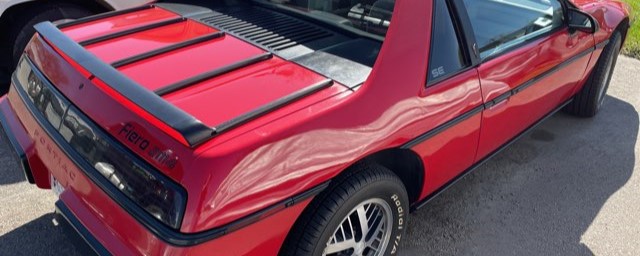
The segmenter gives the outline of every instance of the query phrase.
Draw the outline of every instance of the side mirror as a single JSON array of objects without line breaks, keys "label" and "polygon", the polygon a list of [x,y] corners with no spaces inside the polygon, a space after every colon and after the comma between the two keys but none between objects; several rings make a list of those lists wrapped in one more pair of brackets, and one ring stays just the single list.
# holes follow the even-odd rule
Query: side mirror
[{"label": "side mirror", "polygon": [[588,33],[595,33],[598,29],[598,22],[589,14],[577,9],[569,9],[567,17],[568,23],[569,28],[573,31],[580,31]]}]

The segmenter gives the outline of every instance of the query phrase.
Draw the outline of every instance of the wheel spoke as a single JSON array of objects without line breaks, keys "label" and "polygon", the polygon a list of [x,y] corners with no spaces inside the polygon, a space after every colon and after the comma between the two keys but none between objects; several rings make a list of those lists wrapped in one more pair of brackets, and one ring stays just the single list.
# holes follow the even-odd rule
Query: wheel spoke
[{"label": "wheel spoke", "polygon": [[352,222],[350,217],[347,218],[347,219],[350,230],[351,239],[355,239],[355,231],[354,226]]},{"label": "wheel spoke", "polygon": [[363,205],[357,209],[357,215],[359,219],[362,238],[360,238],[364,240],[370,230],[366,214],[366,211]]},{"label": "wheel spoke", "polygon": [[377,232],[381,232],[379,231],[384,228],[384,223],[382,223],[383,219],[383,216],[376,214],[376,216],[373,220],[372,226],[370,228],[369,233],[366,234],[365,239],[364,241],[368,243],[372,240],[375,239],[376,236],[375,236]]},{"label": "wheel spoke", "polygon": [[369,199],[353,208],[349,214],[345,217],[340,225],[335,230],[332,236],[328,240],[323,255],[359,255],[382,256],[389,244],[393,219],[391,208],[388,203],[381,199]]},{"label": "wheel spoke", "polygon": [[354,239],[350,239],[348,240],[342,241],[327,245],[326,249],[325,247],[324,255],[328,255],[333,254],[351,249],[355,249],[356,245],[356,243]]},{"label": "wheel spoke", "polygon": [[[381,223],[383,224],[379,224],[379,228],[377,228],[376,233],[371,236],[371,238],[366,241],[365,240],[365,245],[370,248],[377,251],[379,248],[380,243],[381,241],[381,237],[383,234],[386,227],[385,226],[386,223]],[[375,243],[378,242],[378,244],[376,247]]]}]

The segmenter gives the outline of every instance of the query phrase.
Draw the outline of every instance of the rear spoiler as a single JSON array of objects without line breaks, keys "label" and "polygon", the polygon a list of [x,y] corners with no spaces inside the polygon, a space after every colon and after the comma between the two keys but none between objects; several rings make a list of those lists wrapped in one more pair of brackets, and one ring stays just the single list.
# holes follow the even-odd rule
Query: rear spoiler
[{"label": "rear spoiler", "polygon": [[192,116],[166,101],[159,96],[124,75],[116,69],[101,60],[91,53],[87,51],[80,45],[67,36],[54,25],[50,22],[44,22],[36,25],[35,29],[39,35],[79,65],[123,96],[147,112],[179,133],[190,147],[194,147],[204,142],[213,137],[216,132],[214,128],[208,127]]},{"label": "rear spoiler", "polygon": [[[215,70],[211,71],[164,88],[155,92],[149,90],[127,77],[116,69],[119,63],[107,64],[85,49],[82,42],[76,42],[64,34],[58,27],[68,27],[70,24],[63,24],[57,27],[50,22],[42,22],[35,26],[37,33],[56,48],[94,76],[99,79],[133,103],[180,134],[182,143],[192,148],[204,143],[214,137],[301,99],[333,85],[334,81],[330,79],[326,79],[225,122],[215,127],[209,127],[192,116],[163,99],[161,96],[222,74],[254,64],[272,57],[274,53],[270,52]],[[123,61],[132,62],[154,55],[175,47],[182,47],[207,38],[180,43],[176,45],[146,53]],[[91,40],[107,40],[130,33],[135,33],[139,29],[134,29]],[[90,17],[83,20],[72,21],[71,26],[85,22],[97,19]],[[108,17],[126,12],[131,12],[131,10],[102,14]],[[159,24],[161,25],[186,19],[182,17]],[[223,32],[209,36],[208,38],[214,38],[223,34]],[[133,10],[145,9],[153,7],[141,7]],[[143,29],[148,29],[157,25],[151,25]]]}]

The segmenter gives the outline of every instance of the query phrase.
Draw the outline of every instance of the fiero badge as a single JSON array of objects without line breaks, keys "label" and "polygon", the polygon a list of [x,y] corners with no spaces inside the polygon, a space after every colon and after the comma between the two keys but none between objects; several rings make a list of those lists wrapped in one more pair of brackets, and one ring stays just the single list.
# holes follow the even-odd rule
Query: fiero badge
[{"label": "fiero badge", "polygon": [[153,159],[156,163],[167,168],[172,169],[177,165],[178,157],[174,155],[173,151],[169,149],[163,150],[157,146],[152,144],[145,136],[136,130],[132,124],[127,123],[119,130],[118,135],[134,148],[136,148],[145,153],[149,157]]}]

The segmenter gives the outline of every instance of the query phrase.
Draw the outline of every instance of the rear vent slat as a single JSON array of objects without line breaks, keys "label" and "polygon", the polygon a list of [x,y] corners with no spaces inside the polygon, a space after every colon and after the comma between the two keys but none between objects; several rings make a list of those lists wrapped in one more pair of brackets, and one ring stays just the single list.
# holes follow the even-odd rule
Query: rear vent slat
[{"label": "rear vent slat", "polygon": [[248,28],[244,28],[236,31],[236,33],[241,33],[246,35],[246,34],[258,31],[267,31],[263,29],[265,28],[258,27],[257,25],[253,25],[255,26]]},{"label": "rear vent slat", "polygon": [[227,32],[251,42],[255,43],[275,53],[289,49],[300,45],[335,36],[335,34],[323,28],[308,22],[266,9],[258,7],[253,7],[249,8],[237,8],[218,10],[210,15],[198,19],[204,23]]},{"label": "rear vent slat", "polygon": [[316,31],[311,31],[306,33],[305,33],[298,36],[292,37],[288,39],[278,42],[271,43],[270,46],[274,48],[275,49],[285,44],[294,43],[300,43],[301,40],[305,40],[318,38],[324,36],[324,33]]},{"label": "rear vent slat", "polygon": [[[277,27],[280,33],[281,33],[289,29],[297,27],[297,24],[293,23],[283,22],[281,23],[264,26],[260,27],[267,31],[273,34],[275,33],[275,32],[271,30],[275,27]],[[254,36],[255,36],[257,37],[261,35],[254,35],[254,33],[246,33],[245,36],[249,37]]]},{"label": "rear vent slat", "polygon": [[235,19],[236,18],[223,14],[216,13],[215,15],[204,18],[203,20],[210,21],[216,20],[217,21],[223,21],[231,19]]},{"label": "rear vent slat", "polygon": [[296,30],[292,30],[292,32],[284,33],[280,36],[269,40],[256,40],[256,41],[266,45],[270,45],[274,44],[281,39],[289,39],[294,37],[298,37],[300,35],[305,35],[308,33],[316,31],[312,28],[302,28],[304,29]]},{"label": "rear vent slat", "polygon": [[262,27],[269,30],[276,29],[280,32],[284,31],[286,28],[295,27],[301,27],[298,23],[294,22],[291,22],[291,20],[283,20],[285,21],[275,24],[276,23],[266,24],[262,26]]},{"label": "rear vent slat", "polygon": [[237,31],[244,28],[256,26],[250,23],[239,23],[232,26],[229,26],[228,29]]},{"label": "rear vent slat", "polygon": [[218,25],[225,27],[231,26],[236,24],[240,24],[244,23],[244,21],[237,19],[233,18],[235,19],[230,19],[230,20],[219,23]]},{"label": "rear vent slat", "polygon": [[[269,24],[261,27],[271,34],[275,34],[276,32],[272,30],[276,28],[278,29],[278,33],[282,33],[287,32],[287,31],[292,29],[299,28],[298,24],[297,23],[293,23],[286,21],[276,24]],[[256,36],[257,37],[262,36],[260,35],[254,35],[257,33],[245,33],[244,35],[248,37]]]}]

